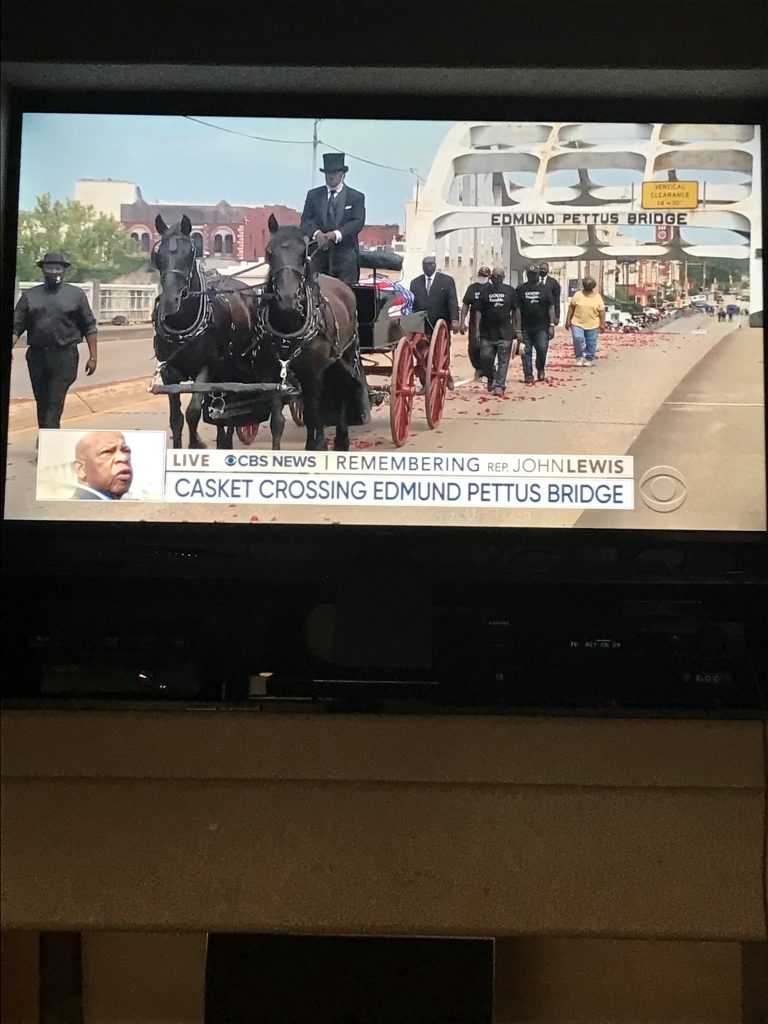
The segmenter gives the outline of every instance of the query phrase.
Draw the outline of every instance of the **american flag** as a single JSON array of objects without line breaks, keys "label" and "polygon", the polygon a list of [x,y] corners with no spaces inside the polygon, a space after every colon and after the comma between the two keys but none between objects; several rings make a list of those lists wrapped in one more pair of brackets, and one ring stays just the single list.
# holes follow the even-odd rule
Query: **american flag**
[{"label": "american flag", "polygon": [[399,282],[393,282],[392,286],[395,293],[399,297],[399,301],[396,299],[390,307],[388,311],[388,317],[395,318],[408,314],[413,311],[413,306],[414,298],[413,294],[406,286]]}]

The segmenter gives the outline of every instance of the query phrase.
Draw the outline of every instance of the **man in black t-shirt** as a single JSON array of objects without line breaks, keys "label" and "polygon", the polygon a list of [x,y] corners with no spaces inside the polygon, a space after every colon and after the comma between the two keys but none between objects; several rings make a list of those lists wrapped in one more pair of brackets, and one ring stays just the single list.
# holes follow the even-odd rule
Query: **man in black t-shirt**
[{"label": "man in black t-shirt", "polygon": [[553,291],[549,283],[541,280],[538,267],[530,264],[526,269],[525,280],[516,290],[521,309],[522,336],[524,347],[522,359],[526,384],[534,384],[532,360],[532,349],[536,350],[536,361],[537,379],[541,381],[545,380],[545,369],[549,341],[554,337],[555,321],[556,316]]},{"label": "man in black t-shirt", "polygon": [[71,265],[65,253],[51,250],[37,264],[43,272],[44,284],[29,289],[21,295],[14,312],[12,345],[15,346],[22,334],[27,333],[27,361],[32,388],[36,403],[38,427],[58,430],[68,389],[75,381],[78,369],[78,345],[85,336],[89,352],[84,372],[90,376],[97,368],[97,323],[82,288],[63,282],[64,273]]},{"label": "man in black t-shirt", "polygon": [[476,323],[479,330],[481,371],[488,381],[488,391],[499,397],[504,394],[509,363],[513,347],[513,333],[518,346],[521,341],[519,299],[514,289],[504,283],[505,272],[503,267],[497,266],[493,268],[490,282],[485,286],[475,314]]},{"label": "man in black t-shirt", "polygon": [[481,379],[482,375],[479,357],[480,341],[476,328],[475,315],[484,288],[491,276],[491,270],[487,267],[480,267],[477,281],[469,285],[463,298],[459,321],[459,327],[461,334],[465,333],[467,322],[467,315],[469,314],[468,326],[469,330],[468,345],[468,356],[475,371],[475,379]]}]

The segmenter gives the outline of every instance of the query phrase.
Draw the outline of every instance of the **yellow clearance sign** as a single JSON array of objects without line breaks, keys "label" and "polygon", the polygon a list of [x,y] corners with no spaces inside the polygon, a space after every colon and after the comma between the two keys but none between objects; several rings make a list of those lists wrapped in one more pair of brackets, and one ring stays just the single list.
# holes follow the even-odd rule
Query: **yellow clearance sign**
[{"label": "yellow clearance sign", "polygon": [[698,181],[648,181],[642,183],[642,207],[649,210],[666,209],[696,209],[698,205]]}]

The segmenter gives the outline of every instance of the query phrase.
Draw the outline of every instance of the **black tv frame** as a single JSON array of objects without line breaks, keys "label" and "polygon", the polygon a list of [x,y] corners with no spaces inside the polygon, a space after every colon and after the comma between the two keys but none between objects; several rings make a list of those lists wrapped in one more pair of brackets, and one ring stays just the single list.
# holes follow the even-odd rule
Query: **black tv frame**
[{"label": "black tv frame", "polygon": [[[762,124],[763,165],[768,167],[768,75],[759,70],[713,71],[706,77],[694,71],[570,70],[571,95],[565,96],[551,69],[539,69],[534,78],[522,68],[455,72],[403,67],[394,81],[391,70],[373,69],[362,78],[356,68],[339,69],[332,80],[337,91],[328,91],[328,74],[320,68],[253,68],[228,71],[229,89],[213,93],[201,87],[216,69],[173,67],[136,67],[126,84],[124,70],[111,65],[5,65],[3,131],[7,144],[7,183],[3,191],[3,295],[12,294],[18,177],[19,118],[24,110],[219,115],[319,116],[383,118],[402,116],[469,118],[490,104],[498,111],[513,102],[525,119],[581,119],[588,100],[590,120],[647,120],[650,109],[654,120],[698,120]],[[243,560],[243,570],[268,578],[291,565],[322,576],[349,569],[349,552],[365,562],[391,559],[404,550],[407,564],[418,564],[426,574],[440,576],[440,562],[448,551],[468,577],[487,578],[489,549],[502,551],[495,576],[514,578],[520,553],[546,552],[535,567],[538,574],[589,573],[590,561],[598,578],[603,571],[629,579],[656,563],[662,574],[696,578],[760,578],[766,571],[768,533],[517,528],[373,527],[265,524],[255,528],[241,524],[55,523],[4,521],[5,550],[24,551],[28,573],[75,572],[78,565],[90,575],[120,567],[120,551],[129,552],[128,574],[143,560],[150,575],[159,559],[172,574],[176,561],[163,555],[188,550],[205,572],[216,572],[217,552],[226,564],[234,549]],[[10,362],[9,347],[3,346],[3,443],[6,437]],[[4,337],[10,337],[10,302],[3,305]],[[93,561],[94,548],[112,552],[111,558]],[[434,86],[429,96],[410,91],[431,82]],[[599,96],[587,96],[599,75]],[[722,91],[716,98],[710,94],[714,85]]]}]

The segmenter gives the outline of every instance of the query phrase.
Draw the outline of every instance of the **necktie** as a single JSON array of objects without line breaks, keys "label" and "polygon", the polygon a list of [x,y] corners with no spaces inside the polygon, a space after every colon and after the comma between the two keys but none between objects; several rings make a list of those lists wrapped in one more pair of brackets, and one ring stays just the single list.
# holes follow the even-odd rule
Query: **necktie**
[{"label": "necktie", "polygon": [[427,277],[426,282],[426,293],[429,294],[432,284],[432,278]]},{"label": "necktie", "polygon": [[335,192],[329,192],[327,208],[327,219],[329,228],[335,227],[336,221],[336,199],[337,197]]}]

